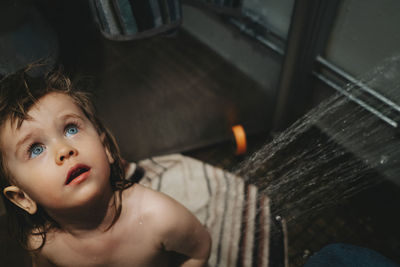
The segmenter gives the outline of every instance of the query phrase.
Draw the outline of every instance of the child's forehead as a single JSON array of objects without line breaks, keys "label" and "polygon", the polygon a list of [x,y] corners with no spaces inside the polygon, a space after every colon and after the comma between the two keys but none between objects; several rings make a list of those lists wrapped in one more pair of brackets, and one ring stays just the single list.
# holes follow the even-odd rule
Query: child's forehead
[{"label": "child's forehead", "polygon": [[39,119],[42,117],[48,118],[46,117],[62,116],[63,114],[72,112],[74,113],[83,114],[81,109],[70,96],[62,93],[50,93],[40,98],[27,112],[28,117],[33,118]]},{"label": "child's forehead", "polygon": [[11,140],[16,140],[18,137],[23,136],[30,132],[35,131],[35,129],[45,129],[48,127],[52,127],[70,117],[76,117],[84,120],[86,117],[81,109],[75,102],[72,97],[62,93],[50,93],[40,98],[39,98],[37,102],[30,107],[25,118],[19,123],[17,118],[14,122],[11,118],[7,119],[0,128],[0,147],[2,147]]},{"label": "child's forehead", "polygon": [[16,131],[21,130],[26,124],[37,123],[45,123],[48,121],[52,121],[56,118],[61,118],[69,114],[74,114],[78,116],[83,116],[83,113],[81,109],[69,95],[61,93],[52,92],[52,93],[47,94],[37,100],[27,111],[26,115],[24,119],[11,120],[11,117],[7,122],[7,123],[11,130]]},{"label": "child's forehead", "polygon": [[53,92],[45,95],[38,99],[38,101],[28,110],[28,114],[37,111],[41,111],[41,109],[48,109],[61,110],[67,107],[68,108],[72,109],[81,110],[80,109],[73,99],[73,98],[68,95],[63,93]]}]

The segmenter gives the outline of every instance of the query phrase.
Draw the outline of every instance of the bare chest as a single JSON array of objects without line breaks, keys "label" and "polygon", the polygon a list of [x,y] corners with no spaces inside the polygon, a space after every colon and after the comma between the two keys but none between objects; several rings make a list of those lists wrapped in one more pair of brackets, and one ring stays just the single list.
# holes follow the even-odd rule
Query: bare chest
[{"label": "bare chest", "polygon": [[61,235],[55,237],[47,243],[44,251],[47,257],[57,266],[122,266],[138,266],[142,267],[151,266],[169,266],[169,254],[164,251],[157,244],[152,237],[144,232],[140,234],[136,231],[127,232],[120,234],[107,234],[90,238],[78,240]]}]

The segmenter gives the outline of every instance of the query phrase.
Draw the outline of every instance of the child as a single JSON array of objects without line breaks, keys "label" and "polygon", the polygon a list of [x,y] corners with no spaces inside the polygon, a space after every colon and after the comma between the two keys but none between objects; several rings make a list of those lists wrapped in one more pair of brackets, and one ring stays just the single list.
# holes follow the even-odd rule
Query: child
[{"label": "child", "polygon": [[189,211],[171,198],[137,184],[130,184],[124,177],[122,160],[114,138],[95,116],[93,106],[87,94],[73,89],[70,81],[58,73],[54,73],[41,80],[30,78],[22,72],[3,79],[0,95],[0,185],[5,197],[7,212],[16,237],[30,252],[34,266],[206,266],[211,244],[209,233]]}]

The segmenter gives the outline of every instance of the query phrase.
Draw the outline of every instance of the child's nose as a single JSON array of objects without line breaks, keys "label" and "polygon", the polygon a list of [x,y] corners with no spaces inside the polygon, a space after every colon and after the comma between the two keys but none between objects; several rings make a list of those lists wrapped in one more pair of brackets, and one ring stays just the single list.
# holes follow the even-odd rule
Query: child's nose
[{"label": "child's nose", "polygon": [[58,165],[62,165],[65,160],[73,156],[76,156],[78,153],[78,151],[74,148],[68,145],[64,145],[59,149],[57,154],[56,155],[56,162]]}]

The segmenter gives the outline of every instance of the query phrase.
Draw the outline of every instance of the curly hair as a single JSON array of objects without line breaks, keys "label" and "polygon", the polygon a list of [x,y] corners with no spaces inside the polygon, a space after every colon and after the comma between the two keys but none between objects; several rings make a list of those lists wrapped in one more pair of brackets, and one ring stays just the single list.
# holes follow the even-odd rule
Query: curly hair
[{"label": "curly hair", "polygon": [[[3,78],[0,83],[0,128],[7,122],[16,123],[17,128],[21,127],[23,121],[29,118],[28,112],[35,104],[39,99],[48,94],[55,92],[65,94],[72,98],[75,104],[82,110],[85,115],[94,126],[99,135],[104,135],[104,145],[110,152],[114,160],[111,166],[110,183],[113,191],[118,191],[117,197],[121,200],[123,190],[133,184],[124,178],[124,170],[121,155],[116,140],[109,130],[106,128],[96,115],[94,106],[91,100],[91,94],[84,90],[79,89],[79,83],[72,83],[70,79],[63,75],[61,70],[52,71],[42,77],[36,78],[29,77],[26,69]],[[8,221],[8,228],[10,233],[23,247],[29,251],[36,251],[41,249],[44,245],[46,241],[46,233],[53,228],[60,228],[59,224],[49,216],[43,208],[39,206],[37,212],[31,215],[12,203],[1,193],[5,205]],[[0,188],[2,191],[8,186],[10,186],[13,178],[11,173],[8,171],[4,162],[4,156],[0,146]],[[32,250],[28,246],[28,239],[30,235],[40,235],[42,238],[42,244],[37,248]],[[114,205],[116,212],[110,227],[116,222],[120,215],[122,208],[122,201],[114,201]]]}]

